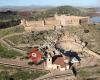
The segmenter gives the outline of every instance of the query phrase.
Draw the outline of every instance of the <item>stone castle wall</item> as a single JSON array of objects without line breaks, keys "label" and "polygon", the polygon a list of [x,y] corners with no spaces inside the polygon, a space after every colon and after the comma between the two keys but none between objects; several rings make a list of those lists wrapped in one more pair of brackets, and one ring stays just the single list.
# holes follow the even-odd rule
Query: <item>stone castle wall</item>
[{"label": "stone castle wall", "polygon": [[82,24],[82,20],[83,21],[86,23],[90,22],[89,21],[89,17],[85,17],[77,16],[70,16],[62,15],[60,16],[55,16],[56,20],[60,21],[61,25],[65,26],[69,25],[73,25],[74,26]]},{"label": "stone castle wall", "polygon": [[37,29],[37,30],[41,30],[44,29],[42,30],[54,29],[54,27],[65,26],[76,26],[80,25],[84,23],[85,24],[86,22],[86,25],[89,21],[89,17],[84,17],[76,16],[72,16],[60,15],[62,16],[55,15],[54,17],[43,20],[37,21],[31,21],[21,20],[21,25],[24,25],[26,31],[33,31]]}]

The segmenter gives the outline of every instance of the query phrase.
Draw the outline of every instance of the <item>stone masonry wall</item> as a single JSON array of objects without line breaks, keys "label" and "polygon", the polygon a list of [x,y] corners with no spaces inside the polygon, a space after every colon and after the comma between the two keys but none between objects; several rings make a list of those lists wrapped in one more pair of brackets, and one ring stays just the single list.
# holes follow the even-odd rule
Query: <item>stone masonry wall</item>
[{"label": "stone masonry wall", "polygon": [[61,26],[77,26],[81,24],[79,23],[83,23],[83,22],[87,24],[89,20],[89,17],[84,17],[76,16],[72,16],[60,15],[62,16],[55,15],[54,17],[43,20],[37,21],[31,21],[21,20],[21,25],[24,25],[26,31],[35,31],[33,30],[38,29],[39,30],[40,28],[40,30],[44,29],[42,30],[47,29],[47,31],[50,27],[50,29],[54,29],[54,26],[58,27]]}]

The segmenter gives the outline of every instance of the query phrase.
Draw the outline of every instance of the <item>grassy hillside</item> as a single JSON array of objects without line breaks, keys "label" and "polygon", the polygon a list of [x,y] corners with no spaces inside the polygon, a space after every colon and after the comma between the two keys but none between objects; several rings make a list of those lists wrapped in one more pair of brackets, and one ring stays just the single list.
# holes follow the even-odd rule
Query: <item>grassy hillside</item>
[{"label": "grassy hillside", "polygon": [[87,47],[92,50],[100,54],[100,26],[98,25],[91,25],[87,26],[89,25],[85,25],[83,26],[76,27],[70,26],[71,27],[66,27],[66,30],[69,31],[70,34],[75,35],[75,34],[82,40],[88,42],[88,43]]},{"label": "grassy hillside", "polygon": [[14,59],[18,57],[18,56],[22,56],[22,54],[13,50],[8,50],[5,46],[0,43],[0,57],[3,58],[13,58]]},{"label": "grassy hillside", "polygon": [[[66,26],[66,29],[65,30],[69,32],[71,36],[72,34],[72,36],[77,35],[81,41],[82,39],[83,41],[88,43],[87,47],[95,52],[99,53],[100,55],[100,35],[99,37],[100,33],[100,26],[98,25],[86,25],[82,26],[77,26],[79,27],[71,26]],[[46,36],[50,36],[48,37],[55,35],[53,33],[55,32],[52,30],[48,30],[50,31],[46,31],[34,32],[31,34],[27,34],[15,36],[10,37],[6,38],[11,41],[16,45],[23,44],[38,45],[45,42],[46,40],[47,42]],[[27,50],[26,47],[25,50]]]},{"label": "grassy hillside", "polygon": [[31,80],[39,77],[43,75],[47,74],[47,72],[39,71],[36,70],[34,71],[28,69],[28,70],[23,69],[19,69],[13,68],[8,66],[0,65],[0,80]]},{"label": "grassy hillside", "polygon": [[78,69],[79,80],[100,80],[100,67],[89,67],[87,68],[83,68],[79,70]]},{"label": "grassy hillside", "polygon": [[12,27],[4,29],[0,29],[0,37],[2,37],[10,34],[17,33],[24,32],[24,27],[22,26],[15,26],[13,27]]},{"label": "grassy hillside", "polygon": [[60,15],[61,14],[71,15],[75,15],[79,16],[79,15],[83,16],[87,13],[76,8],[69,6],[61,6],[59,7],[52,8],[42,11],[33,11],[29,17],[28,15],[28,19],[31,20],[35,20],[44,19],[49,17],[53,17],[56,13]]}]

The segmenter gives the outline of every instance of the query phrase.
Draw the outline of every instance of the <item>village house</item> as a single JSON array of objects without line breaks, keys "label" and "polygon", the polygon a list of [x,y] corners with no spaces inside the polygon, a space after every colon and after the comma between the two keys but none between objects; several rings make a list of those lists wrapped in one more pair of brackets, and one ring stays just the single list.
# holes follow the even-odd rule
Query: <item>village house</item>
[{"label": "village house", "polygon": [[[46,61],[43,61],[44,67],[44,69],[49,70],[53,70],[64,71],[70,68],[70,66],[69,62],[71,61],[71,63],[73,63],[77,65],[77,63],[78,65],[80,61],[78,60],[74,57],[71,59],[70,56],[71,58],[70,54],[72,54],[73,55],[73,52],[67,51],[67,53],[64,53],[68,55],[60,54],[62,53],[58,51],[57,53],[56,51],[54,55],[53,54],[54,52],[51,51],[51,53],[48,52],[47,56],[46,56],[40,51],[36,48],[33,48],[31,52],[28,54],[29,60],[35,64],[37,64],[41,62],[41,61],[45,59],[42,57],[45,57]],[[74,56],[76,54],[78,53],[75,53]]]},{"label": "village house", "polygon": [[58,70],[62,71],[66,70],[66,66],[69,66],[64,63],[64,57],[63,59],[62,55],[57,55],[53,57],[49,56],[47,57],[46,66],[45,64],[45,69],[50,70]]},{"label": "village house", "polygon": [[[58,55],[56,55],[52,57],[49,55],[48,55],[45,66],[45,69],[50,70],[55,70],[64,71],[70,69],[70,63],[69,65],[70,59],[70,57],[68,56],[66,56],[62,54]],[[74,56],[71,60],[71,63],[77,66],[79,66],[79,62],[81,61],[78,61]],[[68,52],[68,54],[69,54],[69,53]],[[71,53],[70,52],[70,54],[71,54]],[[76,54],[76,53],[75,52],[75,54]]]},{"label": "village house", "polygon": [[62,28],[62,26],[78,26],[84,24],[88,24],[89,22],[89,17],[74,16],[72,16],[62,15],[58,16],[57,13],[55,16],[44,20],[34,21],[21,20],[21,25],[23,25],[26,31],[38,31],[39,29],[39,31],[43,30],[56,29]]}]

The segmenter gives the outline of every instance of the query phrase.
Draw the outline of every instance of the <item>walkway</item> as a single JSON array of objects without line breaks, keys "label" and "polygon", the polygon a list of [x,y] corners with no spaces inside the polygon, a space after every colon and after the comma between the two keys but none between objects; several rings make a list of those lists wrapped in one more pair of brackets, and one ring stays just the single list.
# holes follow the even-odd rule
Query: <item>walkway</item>
[{"label": "walkway", "polygon": [[67,70],[65,71],[60,72],[58,71],[54,71],[46,75],[40,77],[34,80],[75,80],[76,79],[71,70]]},{"label": "walkway", "polygon": [[36,69],[39,70],[44,70],[44,68],[43,64],[39,65],[31,65],[33,66],[29,65],[28,64],[28,60],[24,60],[14,59],[0,59],[0,64],[6,65],[17,68],[26,68],[34,70]]},{"label": "walkway", "polygon": [[4,40],[5,38],[14,36],[19,35],[25,34],[27,32],[24,32],[20,33],[16,33],[5,36],[1,38],[0,37],[0,42],[5,45],[8,49],[14,50],[23,54],[24,56],[27,52],[28,51],[24,51],[17,48],[13,46],[12,46],[9,44]]}]

